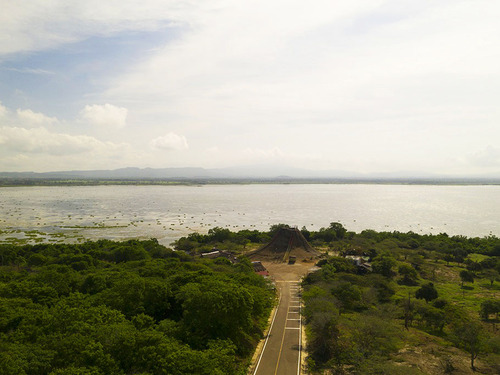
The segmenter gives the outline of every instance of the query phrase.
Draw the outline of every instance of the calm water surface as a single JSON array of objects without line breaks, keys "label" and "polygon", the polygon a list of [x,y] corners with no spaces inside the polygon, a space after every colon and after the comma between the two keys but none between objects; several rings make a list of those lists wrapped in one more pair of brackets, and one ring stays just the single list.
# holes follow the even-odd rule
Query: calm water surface
[{"label": "calm water surface", "polygon": [[334,221],[341,222],[348,230],[359,231],[364,229],[410,231],[421,233],[445,233],[475,236],[500,235],[500,186],[424,186],[402,185],[320,185],[211,185],[198,187],[192,186],[107,186],[85,187],[21,187],[0,189],[0,243],[22,238],[31,243],[38,241],[78,241],[102,238],[114,239],[155,238],[167,245],[182,236],[194,231],[206,232],[216,226],[229,228],[233,230],[248,229],[266,230],[274,223],[286,223],[314,230],[327,226]]}]

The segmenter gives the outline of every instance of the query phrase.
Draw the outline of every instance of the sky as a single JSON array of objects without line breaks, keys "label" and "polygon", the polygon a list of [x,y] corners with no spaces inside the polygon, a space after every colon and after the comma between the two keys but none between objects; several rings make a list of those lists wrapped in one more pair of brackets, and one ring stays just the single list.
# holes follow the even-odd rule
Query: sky
[{"label": "sky", "polygon": [[126,167],[155,168],[180,167],[289,166],[314,170],[417,175],[464,176],[500,176],[500,2],[492,0],[362,0],[338,1],[256,0],[248,1],[226,0],[82,0],[0,0],[0,171],[36,171],[111,169]]}]

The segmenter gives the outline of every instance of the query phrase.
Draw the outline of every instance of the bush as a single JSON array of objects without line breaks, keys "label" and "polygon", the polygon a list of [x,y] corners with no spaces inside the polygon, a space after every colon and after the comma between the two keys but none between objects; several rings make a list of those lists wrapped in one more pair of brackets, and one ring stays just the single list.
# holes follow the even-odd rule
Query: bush
[{"label": "bush", "polygon": [[418,285],[417,279],[418,277],[416,270],[411,266],[407,264],[401,264],[398,269],[398,273],[403,277],[399,281],[400,284],[407,285],[411,286]]},{"label": "bush", "polygon": [[438,297],[438,293],[433,284],[434,283],[428,282],[430,283],[425,284],[419,289],[416,291],[415,296],[418,299],[425,299],[426,303],[437,298]]},{"label": "bush", "polygon": [[392,278],[395,274],[393,267],[397,264],[395,259],[389,252],[385,252],[375,257],[372,263],[373,272],[378,273],[388,278]]},{"label": "bush", "polygon": [[459,274],[461,281],[462,284],[460,285],[463,287],[464,282],[469,282],[473,283],[474,281],[474,273],[468,270],[461,270]]},{"label": "bush", "polygon": [[498,300],[486,300],[481,303],[480,312],[480,316],[482,320],[489,320],[489,315],[494,314],[496,314],[496,318],[498,321],[498,315],[500,312],[500,301]]}]

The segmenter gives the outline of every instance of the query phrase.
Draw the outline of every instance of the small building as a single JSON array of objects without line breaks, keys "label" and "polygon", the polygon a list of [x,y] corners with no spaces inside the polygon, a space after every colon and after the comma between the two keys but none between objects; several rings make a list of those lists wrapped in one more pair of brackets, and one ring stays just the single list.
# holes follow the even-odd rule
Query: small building
[{"label": "small building", "polygon": [[352,262],[357,268],[357,272],[361,274],[366,274],[364,273],[372,272],[372,267],[370,263],[368,262],[369,258],[367,257],[358,256],[354,255],[345,255],[344,257]]},{"label": "small building", "polygon": [[208,259],[215,259],[221,257],[223,257],[229,260],[233,264],[237,262],[237,258],[231,253],[229,251],[219,250],[213,250],[213,251],[205,253],[200,254],[201,258]]},{"label": "small building", "polygon": [[255,273],[256,272],[258,274],[262,276],[267,277],[269,276],[269,272],[267,270],[260,261],[252,261],[252,265]]}]

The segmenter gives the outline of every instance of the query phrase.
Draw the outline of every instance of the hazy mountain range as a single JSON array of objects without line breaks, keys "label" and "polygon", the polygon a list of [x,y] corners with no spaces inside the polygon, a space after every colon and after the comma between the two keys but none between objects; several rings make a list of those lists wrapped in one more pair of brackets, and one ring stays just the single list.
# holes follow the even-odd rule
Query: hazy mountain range
[{"label": "hazy mountain range", "polygon": [[444,176],[422,173],[408,172],[376,173],[364,174],[353,172],[337,170],[310,170],[291,167],[273,166],[246,166],[244,167],[236,167],[209,169],[192,167],[188,168],[138,168],[132,167],[109,170],[81,170],[45,172],[41,173],[33,172],[0,172],[0,178],[25,179],[249,179],[335,179],[358,180],[371,180],[375,179],[386,180],[409,179],[424,180],[483,180],[500,181],[500,174],[475,176]]},{"label": "hazy mountain range", "polygon": [[89,170],[59,171],[39,173],[33,172],[0,172],[0,177],[23,178],[73,178],[96,179],[171,179],[180,178],[184,179],[209,178],[276,178],[281,177],[304,178],[341,177],[356,177],[357,175],[353,173],[341,172],[314,171],[287,167],[283,168],[269,167],[239,167],[208,169],[195,167],[177,168],[138,168],[132,167],[109,170]]}]

